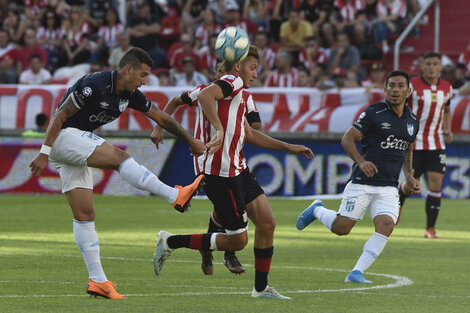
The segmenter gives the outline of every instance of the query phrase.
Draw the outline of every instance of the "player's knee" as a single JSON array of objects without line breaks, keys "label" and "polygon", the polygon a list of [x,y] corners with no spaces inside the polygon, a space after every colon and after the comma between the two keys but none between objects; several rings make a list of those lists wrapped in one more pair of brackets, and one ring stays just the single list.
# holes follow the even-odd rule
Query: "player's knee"
[{"label": "player's knee", "polygon": [[331,230],[334,233],[340,236],[348,235],[350,233],[351,229],[351,227],[350,226],[345,224],[333,223]]},{"label": "player's knee", "polygon": [[264,233],[273,234],[276,226],[276,221],[274,217],[272,215],[271,218],[265,221],[260,225],[263,232]]},{"label": "player's knee", "polygon": [[87,211],[74,212],[74,219],[78,221],[94,221],[95,217],[95,213],[94,210],[85,210]]}]

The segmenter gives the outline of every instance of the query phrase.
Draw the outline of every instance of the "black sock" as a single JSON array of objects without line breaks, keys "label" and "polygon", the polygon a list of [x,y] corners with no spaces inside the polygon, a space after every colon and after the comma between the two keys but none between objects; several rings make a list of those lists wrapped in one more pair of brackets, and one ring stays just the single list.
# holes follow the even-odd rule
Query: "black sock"
[{"label": "black sock", "polygon": [[167,241],[168,247],[172,249],[183,248],[188,248],[198,250],[209,251],[210,249],[211,233],[207,233],[205,234],[179,235],[173,235],[169,237]]},{"label": "black sock", "polygon": [[437,218],[439,213],[441,202],[441,198],[428,195],[426,201],[426,206],[427,224],[427,228],[429,228],[435,226]]},{"label": "black sock", "polygon": [[273,247],[261,249],[254,248],[255,260],[255,288],[258,292],[262,291],[267,287],[268,283],[268,279],[267,279],[271,265],[271,261],[273,253]]}]

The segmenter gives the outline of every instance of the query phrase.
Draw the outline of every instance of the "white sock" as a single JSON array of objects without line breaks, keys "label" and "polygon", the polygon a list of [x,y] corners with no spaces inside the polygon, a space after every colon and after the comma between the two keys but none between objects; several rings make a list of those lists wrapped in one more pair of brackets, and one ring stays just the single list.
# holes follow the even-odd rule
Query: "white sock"
[{"label": "white sock", "polygon": [[89,278],[90,278],[99,283],[107,281],[106,276],[102,268],[100,258],[100,249],[97,234],[95,230],[95,225],[94,221],[86,221],[82,222],[74,219],[73,222],[73,231],[76,243],[80,249],[89,273]]},{"label": "white sock", "polygon": [[331,231],[332,225],[337,216],[337,212],[332,210],[326,209],[325,207],[321,206],[317,206],[314,211],[314,216],[325,226]]},{"label": "white sock", "polygon": [[125,180],[130,184],[135,187],[140,189],[145,190],[161,197],[162,197],[170,203],[172,203],[176,200],[179,190],[175,188],[169,186],[163,183],[150,171],[145,167],[139,164],[131,157],[121,163],[118,172],[121,176]]},{"label": "white sock", "polygon": [[216,241],[217,233],[213,233],[211,236],[210,243],[210,249],[215,251],[216,249],[217,251],[217,246]]},{"label": "white sock", "polygon": [[383,250],[389,238],[379,233],[375,232],[367,242],[365,243],[362,254],[358,260],[353,270],[358,270],[362,273],[369,268],[372,264],[377,258]]}]

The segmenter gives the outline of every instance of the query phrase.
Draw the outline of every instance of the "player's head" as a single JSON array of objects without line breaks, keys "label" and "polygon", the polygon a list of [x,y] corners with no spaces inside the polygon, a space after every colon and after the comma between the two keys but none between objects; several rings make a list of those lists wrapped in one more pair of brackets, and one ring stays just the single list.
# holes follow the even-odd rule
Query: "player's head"
[{"label": "player's head", "polygon": [[220,77],[228,73],[232,73],[237,75],[241,77],[244,83],[244,88],[249,88],[254,79],[257,77],[257,70],[259,59],[258,49],[255,45],[251,45],[248,52],[247,57],[243,61],[234,64],[226,61],[221,61],[216,64],[216,77]]},{"label": "player's head", "polygon": [[47,115],[46,115],[43,113],[38,113],[35,118],[35,122],[36,122],[37,129],[42,130],[47,128]]},{"label": "player's head", "polygon": [[150,70],[153,64],[153,62],[147,52],[142,49],[134,47],[124,54],[119,63],[118,68],[119,73],[121,76],[120,78],[124,80],[124,89],[130,92],[133,92],[142,85],[145,84],[150,73]]},{"label": "player's head", "polygon": [[429,52],[424,55],[423,68],[422,66],[423,71],[423,75],[425,79],[434,79],[438,78],[439,74],[442,69],[441,55],[439,53],[435,52]]},{"label": "player's head", "polygon": [[404,105],[408,96],[410,92],[409,83],[409,74],[404,71],[397,70],[389,73],[387,77],[384,89],[388,103],[393,106],[397,106]]}]

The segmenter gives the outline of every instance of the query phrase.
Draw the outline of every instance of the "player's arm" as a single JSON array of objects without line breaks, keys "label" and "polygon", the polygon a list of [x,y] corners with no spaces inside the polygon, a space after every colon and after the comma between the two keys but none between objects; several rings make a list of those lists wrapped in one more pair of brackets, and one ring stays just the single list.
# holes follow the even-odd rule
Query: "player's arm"
[{"label": "player's arm", "polygon": [[176,121],[167,113],[160,110],[152,103],[150,109],[145,114],[163,128],[189,144],[192,154],[196,156],[202,155],[204,152],[204,145],[201,141],[196,139],[190,134]]},{"label": "player's arm", "polygon": [[300,145],[290,144],[273,138],[251,127],[248,122],[245,121],[245,138],[248,143],[255,145],[259,147],[268,149],[285,151],[289,153],[302,155],[308,159],[313,159],[314,155],[310,148]]},{"label": "player's arm", "polygon": [[453,135],[451,129],[451,124],[452,126],[451,119],[452,121],[450,105],[449,103],[444,106],[443,129],[443,132],[446,145],[451,143],[453,139]]},{"label": "player's arm", "polygon": [[413,143],[410,143],[409,147],[408,148],[405,152],[405,157],[404,162],[402,168],[405,175],[406,181],[406,192],[410,194],[413,193],[418,193],[422,190],[420,188],[420,184],[419,180],[414,177],[414,169],[412,168],[413,160]]},{"label": "player's arm", "polygon": [[76,106],[72,98],[74,93],[70,93],[66,100],[62,104],[59,108],[53,115],[47,128],[44,141],[40,151],[36,157],[32,161],[29,166],[34,175],[39,176],[42,171],[47,165],[48,161],[48,157],[50,153],[51,148],[61,129],[64,122],[70,117],[77,113],[79,110],[78,106]]},{"label": "player's arm", "polygon": [[355,128],[351,126],[347,132],[342,136],[341,144],[345,151],[366,175],[367,177],[371,177],[378,173],[378,170],[375,164],[369,161],[365,160],[359,152],[356,145],[356,140],[362,137],[362,133]]},{"label": "player's arm", "polygon": [[218,84],[213,84],[203,89],[199,94],[198,99],[200,104],[203,112],[205,116],[216,131],[215,135],[207,145],[207,148],[209,148],[209,153],[214,153],[220,149],[222,145],[224,136],[224,130],[220,120],[217,114],[215,102],[224,98],[224,94],[222,89]]},{"label": "player's arm", "polygon": [[[184,102],[182,99],[183,95],[179,95],[174,97],[168,102],[163,111],[167,113],[171,116],[176,110],[180,105],[184,104]],[[155,143],[157,149],[159,148],[159,144],[164,142],[163,141],[163,131],[162,127],[158,124],[157,124],[152,131],[151,135],[150,136],[151,140]]]}]

